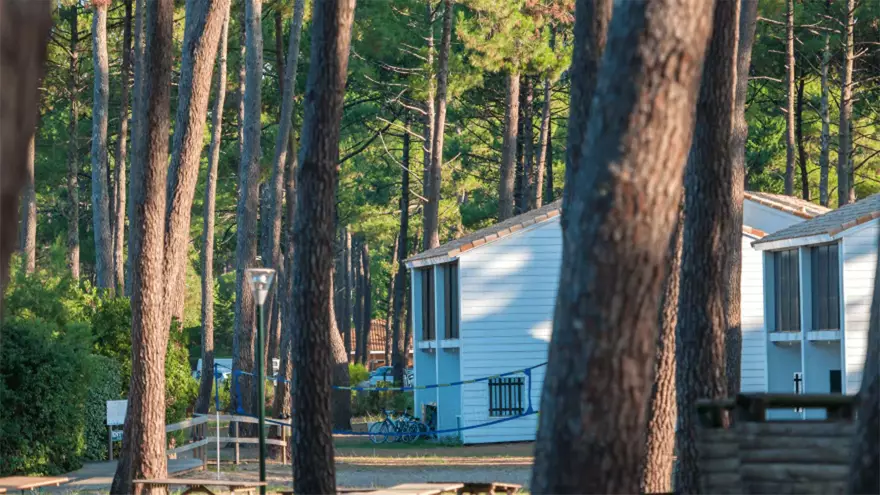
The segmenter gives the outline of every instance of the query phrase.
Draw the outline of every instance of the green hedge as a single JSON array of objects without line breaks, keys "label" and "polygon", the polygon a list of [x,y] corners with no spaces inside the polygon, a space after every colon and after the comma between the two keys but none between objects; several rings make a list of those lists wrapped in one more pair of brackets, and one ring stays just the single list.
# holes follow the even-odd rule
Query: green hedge
[{"label": "green hedge", "polygon": [[90,358],[89,368],[91,373],[85,411],[85,450],[83,455],[86,460],[98,461],[107,459],[106,400],[119,400],[122,396],[122,382],[119,364],[112,359],[102,356],[94,356]]}]

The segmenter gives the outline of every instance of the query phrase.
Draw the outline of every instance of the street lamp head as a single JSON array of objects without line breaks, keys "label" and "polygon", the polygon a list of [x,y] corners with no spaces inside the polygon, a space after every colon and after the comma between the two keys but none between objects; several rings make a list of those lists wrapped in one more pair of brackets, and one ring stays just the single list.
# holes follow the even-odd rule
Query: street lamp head
[{"label": "street lamp head", "polygon": [[263,305],[268,295],[270,289],[274,280],[275,270],[270,268],[250,268],[245,270],[245,277],[247,280],[258,305]]}]

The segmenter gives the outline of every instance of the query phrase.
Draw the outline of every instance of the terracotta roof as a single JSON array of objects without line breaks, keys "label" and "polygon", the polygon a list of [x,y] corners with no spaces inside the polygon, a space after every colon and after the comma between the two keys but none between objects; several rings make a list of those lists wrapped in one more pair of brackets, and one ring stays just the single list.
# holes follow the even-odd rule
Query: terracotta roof
[{"label": "terracotta roof", "polygon": [[[369,353],[380,353],[384,354],[385,347],[386,327],[386,320],[373,320],[372,321],[369,336]],[[354,350],[356,347],[356,340],[357,334],[352,327],[351,337],[352,345],[352,354],[354,354]]]},{"label": "terracotta roof", "polygon": [[805,219],[810,219],[831,211],[830,209],[796,197],[771,193],[746,191],[744,197],[754,202],[788,213],[798,216]]},{"label": "terracotta roof", "polygon": [[515,232],[550,219],[559,215],[561,211],[562,200],[558,200],[542,207],[522,214],[477,231],[437,247],[415,255],[405,261],[411,265],[420,265],[419,261],[423,261],[434,258],[453,257],[471,249],[496,240]]},{"label": "terracotta roof", "polygon": [[773,233],[754,243],[756,245],[775,241],[820,235],[834,236],[848,229],[880,217],[880,194],[876,194],[803,222],[798,223]]},{"label": "terracotta roof", "polygon": [[749,235],[760,238],[766,237],[767,233],[761,230],[744,225],[743,224],[742,231],[743,233]]}]

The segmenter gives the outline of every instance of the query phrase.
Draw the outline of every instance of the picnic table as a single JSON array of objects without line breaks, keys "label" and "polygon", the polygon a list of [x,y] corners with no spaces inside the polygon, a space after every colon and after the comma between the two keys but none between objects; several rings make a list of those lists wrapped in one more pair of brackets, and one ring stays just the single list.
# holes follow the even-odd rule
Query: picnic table
[{"label": "picnic table", "polygon": [[206,493],[210,495],[215,495],[210,487],[227,487],[230,493],[247,493],[254,494],[260,486],[267,486],[267,482],[234,480],[196,479],[174,478],[163,478],[161,479],[156,479],[134,480],[133,483],[138,484],[169,487],[174,486],[187,486],[189,487],[182,495],[193,493]]},{"label": "picnic table", "polygon": [[464,487],[464,483],[405,483],[388,488],[366,492],[360,492],[356,495],[441,495],[445,493],[457,494]]},{"label": "picnic table", "polygon": [[6,477],[0,479],[0,493],[4,493],[9,490],[25,492],[43,487],[53,486],[57,486],[66,483],[70,480],[65,477],[42,477],[20,476]]}]

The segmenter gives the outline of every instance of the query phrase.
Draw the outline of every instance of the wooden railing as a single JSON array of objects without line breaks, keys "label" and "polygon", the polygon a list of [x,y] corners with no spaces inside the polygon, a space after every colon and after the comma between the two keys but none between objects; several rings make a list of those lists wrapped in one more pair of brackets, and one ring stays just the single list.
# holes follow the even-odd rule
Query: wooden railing
[{"label": "wooden railing", "polygon": [[[169,433],[191,428],[190,442],[183,445],[167,449],[165,454],[169,456],[191,451],[195,451],[192,457],[201,459],[204,467],[207,463],[208,451],[211,445],[215,445],[218,441],[222,444],[233,444],[234,452],[234,464],[240,464],[240,444],[259,444],[259,437],[245,437],[239,436],[239,423],[258,424],[258,419],[247,416],[222,414],[223,415],[199,415],[181,422],[167,425],[165,431]],[[267,423],[267,433],[276,428],[280,428],[281,438],[267,438],[265,444],[280,447],[282,462],[287,462],[288,430],[291,426],[290,421],[271,419],[271,423]],[[231,424],[231,436],[216,435],[218,422]],[[229,431],[222,425],[223,430]]]}]

